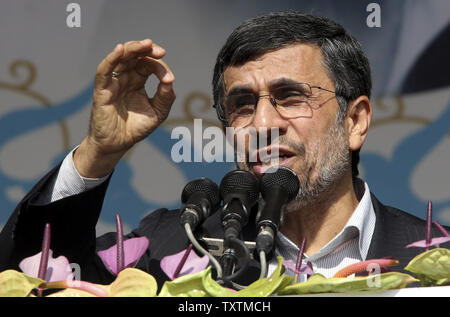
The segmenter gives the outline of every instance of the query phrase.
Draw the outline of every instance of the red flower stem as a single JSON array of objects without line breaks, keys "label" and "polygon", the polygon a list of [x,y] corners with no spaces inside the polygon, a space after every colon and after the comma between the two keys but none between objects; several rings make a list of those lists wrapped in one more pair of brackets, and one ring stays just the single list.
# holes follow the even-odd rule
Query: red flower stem
[{"label": "red flower stem", "polygon": [[44,235],[42,243],[42,249],[39,267],[38,274],[38,278],[44,280],[45,280],[48,264],[48,260],[50,245],[51,235],[50,224],[46,223],[44,231]]},{"label": "red flower stem", "polygon": [[303,255],[306,243],[306,237],[304,237],[301,244],[297,257],[294,279],[294,284],[298,283],[298,277],[301,269],[303,257]]},{"label": "red flower stem", "polygon": [[187,249],[186,249],[184,254],[174,273],[172,278],[174,279],[177,278],[187,260],[188,257],[193,248],[193,245],[191,244],[190,243]]},{"label": "red flower stem", "polygon": [[428,201],[427,214],[426,235],[426,251],[430,250],[429,249],[429,246],[431,242],[432,236],[431,226],[432,222],[432,204],[431,200]]},{"label": "red flower stem", "polygon": [[450,237],[450,235],[443,226],[440,225],[438,221],[434,221],[433,223],[443,235],[445,237]]},{"label": "red flower stem", "polygon": [[119,273],[123,270],[125,265],[124,262],[124,250],[123,231],[123,227],[120,215],[118,213],[116,216],[116,225],[117,239],[116,237],[117,245],[117,272]]},{"label": "red flower stem", "polygon": [[46,289],[63,289],[70,288],[84,291],[92,294],[99,297],[107,297],[108,293],[105,289],[95,284],[84,281],[75,280],[77,281],[62,280],[64,281],[57,281],[44,283],[39,286]]},{"label": "red flower stem", "polygon": [[333,277],[335,278],[342,277],[346,277],[352,274],[358,273],[364,271],[366,271],[368,266],[371,264],[376,264],[380,266],[380,268],[382,267],[393,266],[400,264],[398,260],[390,259],[375,259],[371,260],[363,261],[353,264],[352,264],[338,271]]}]

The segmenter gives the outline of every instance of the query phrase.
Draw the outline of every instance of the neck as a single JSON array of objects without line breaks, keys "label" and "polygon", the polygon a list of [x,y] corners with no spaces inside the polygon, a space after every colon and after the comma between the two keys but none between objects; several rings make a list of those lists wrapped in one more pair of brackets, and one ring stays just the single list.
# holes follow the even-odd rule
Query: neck
[{"label": "neck", "polygon": [[302,240],[306,236],[306,242],[305,253],[310,256],[318,252],[342,230],[356,208],[358,203],[353,186],[351,173],[346,173],[311,203],[300,208],[291,211],[286,214],[283,226],[281,232],[299,247]]}]

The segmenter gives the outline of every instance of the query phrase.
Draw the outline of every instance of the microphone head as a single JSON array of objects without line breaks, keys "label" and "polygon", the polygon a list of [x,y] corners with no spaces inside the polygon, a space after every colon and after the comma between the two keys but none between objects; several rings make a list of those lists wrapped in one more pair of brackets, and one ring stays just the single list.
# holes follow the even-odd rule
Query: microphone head
[{"label": "microphone head", "polygon": [[247,171],[243,170],[233,170],[225,175],[222,180],[220,186],[220,192],[225,205],[231,198],[239,197],[244,204],[245,204],[247,208],[251,208],[255,204],[259,197],[259,181],[254,175]]},{"label": "microphone head", "polygon": [[208,199],[211,205],[211,213],[217,210],[220,204],[221,199],[220,196],[219,189],[216,183],[211,180],[207,178],[199,178],[193,180],[187,184],[185,186],[182,192],[181,201],[183,204],[188,202],[189,199],[195,194],[201,193],[203,195]]},{"label": "microphone head", "polygon": [[288,168],[284,166],[273,166],[267,170],[262,176],[260,180],[262,197],[266,200],[266,199],[271,192],[276,189],[281,189],[286,192],[287,196],[287,202],[288,202],[295,198],[299,190],[299,181],[297,176],[295,172]]}]

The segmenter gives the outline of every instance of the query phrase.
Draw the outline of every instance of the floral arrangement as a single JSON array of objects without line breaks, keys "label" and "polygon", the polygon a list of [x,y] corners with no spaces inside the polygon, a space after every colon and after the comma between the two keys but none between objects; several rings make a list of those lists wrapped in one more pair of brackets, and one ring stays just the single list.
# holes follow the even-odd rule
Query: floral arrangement
[{"label": "floral arrangement", "polygon": [[[412,274],[389,271],[387,267],[398,265],[399,261],[389,258],[377,259],[364,261],[350,265],[340,270],[331,279],[313,272],[311,264],[302,264],[302,256],[306,240],[303,239],[296,263],[277,257],[278,265],[270,277],[260,279],[241,290],[226,288],[213,279],[208,256],[199,257],[193,250],[192,245],[177,254],[167,256],[160,261],[161,268],[171,280],[164,283],[159,293],[157,283],[154,277],[147,273],[134,267],[147,249],[150,242],[146,237],[141,237],[123,240],[123,231],[120,216],[116,215],[117,233],[117,244],[106,250],[97,252],[105,266],[116,278],[110,285],[93,284],[85,281],[75,280],[67,258],[60,256],[54,259],[50,244],[50,224],[45,225],[42,251],[31,257],[23,259],[19,266],[22,271],[8,270],[0,273],[0,296],[25,297],[43,296],[44,290],[54,290],[48,297],[170,297],[174,296],[205,297],[261,297],[275,295],[291,295],[338,292],[399,289],[419,281],[423,287],[450,285],[450,250],[438,246],[450,241],[450,234],[437,221],[431,222],[431,202],[428,203],[426,239],[412,243],[405,247],[418,247],[427,249],[412,259],[404,269]],[[432,223],[443,233],[441,237],[432,238],[431,233]],[[307,281],[298,283],[298,274],[307,274]],[[378,273],[369,272],[374,265],[384,270]],[[295,273],[294,277],[284,274],[287,269]],[[366,277],[357,275],[366,272]]]}]

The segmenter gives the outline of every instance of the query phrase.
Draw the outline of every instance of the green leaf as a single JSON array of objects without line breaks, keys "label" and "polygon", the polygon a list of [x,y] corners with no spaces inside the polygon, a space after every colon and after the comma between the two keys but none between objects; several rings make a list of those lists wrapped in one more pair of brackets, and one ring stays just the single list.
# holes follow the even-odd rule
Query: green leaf
[{"label": "green leaf", "polygon": [[211,273],[211,267],[204,270],[194,274],[190,274],[182,276],[170,282],[166,281],[163,286],[158,296],[161,297],[207,297],[208,295],[205,289],[203,284],[204,276]]},{"label": "green leaf", "polygon": [[268,296],[289,285],[292,281],[292,277],[286,275],[282,275],[282,260],[281,256],[278,260],[278,266],[270,278],[264,278],[253,283],[244,289],[238,292],[225,288],[212,279],[210,267],[200,272],[183,276],[171,282],[165,282],[158,297],[170,297],[174,296],[181,297],[255,297]]},{"label": "green leaf", "polygon": [[255,297],[268,296],[285,287],[292,282],[292,276],[283,275],[284,269],[282,264],[283,260],[281,257],[277,257],[278,263],[277,268],[270,277],[258,280],[239,292],[235,292],[223,287],[211,278],[211,266],[200,272],[183,276],[176,279],[170,282],[165,282],[158,297],[171,297],[173,296],[182,297]]},{"label": "green leaf", "polygon": [[115,281],[108,286],[109,296],[112,297],[152,297],[156,296],[157,288],[157,282],[153,276],[139,269],[133,268],[126,268],[119,273]]},{"label": "green leaf", "polygon": [[13,270],[7,270],[0,273],[0,297],[26,297],[32,290],[45,282],[46,281],[36,278],[32,277],[20,272]]},{"label": "green leaf", "polygon": [[293,278],[287,275],[283,275],[284,271],[284,266],[282,265],[283,259],[282,257],[277,257],[278,264],[276,269],[270,277],[257,280],[244,289],[232,295],[234,297],[265,297],[278,292],[278,291],[283,289],[292,282]]},{"label": "green leaf", "polygon": [[170,282],[165,282],[158,296],[161,297],[227,297],[232,295],[235,292],[223,287],[213,280],[211,274],[211,265],[207,268],[199,272],[182,276]]},{"label": "green leaf", "polygon": [[291,295],[317,293],[324,293],[331,292],[338,293],[354,291],[384,290],[400,288],[406,287],[408,284],[418,281],[411,276],[407,274],[395,272],[386,273],[366,276],[362,277],[346,278],[326,278],[320,274],[314,274],[305,282],[299,283],[294,285],[290,285],[278,292],[279,295]]},{"label": "green leaf", "polygon": [[212,279],[211,273],[210,269],[209,272],[203,276],[203,285],[208,296],[219,297],[228,297],[233,295],[236,291],[225,288]]},{"label": "green leaf", "polygon": [[413,258],[405,268],[407,270],[415,274],[420,279],[422,286],[439,285],[437,286],[450,285],[450,250],[443,248],[436,248],[422,253]]}]

